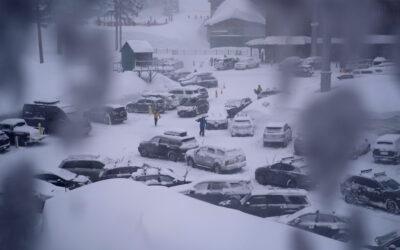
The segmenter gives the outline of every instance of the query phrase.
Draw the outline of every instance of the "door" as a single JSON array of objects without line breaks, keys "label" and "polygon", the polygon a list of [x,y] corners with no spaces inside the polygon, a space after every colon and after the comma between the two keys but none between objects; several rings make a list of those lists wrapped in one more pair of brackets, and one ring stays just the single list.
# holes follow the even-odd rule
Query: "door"
[{"label": "door", "polygon": [[315,227],[316,218],[316,214],[305,214],[295,219],[295,226],[300,228],[304,230],[310,231],[314,231]]},{"label": "door", "polygon": [[266,197],[263,195],[254,195],[256,196],[251,196],[243,205],[242,210],[243,212],[262,217],[266,217],[267,213],[268,214],[267,210],[267,206]]},{"label": "door", "polygon": [[206,166],[206,162],[205,158],[206,158],[207,149],[206,147],[202,147],[195,153],[194,158],[195,163],[202,166]]},{"label": "door", "polygon": [[333,215],[325,214],[317,214],[316,218],[315,227],[314,231],[319,234],[327,237],[331,237],[335,235],[338,231],[337,223],[335,218]]},{"label": "door", "polygon": [[278,216],[286,214],[288,214],[288,212],[286,210],[287,206],[285,198],[281,195],[267,195],[265,196],[266,200],[266,204],[267,208],[265,212],[265,216],[267,217],[274,216]]},{"label": "door", "polygon": [[157,155],[161,156],[162,157],[167,157],[169,152],[170,152],[170,141],[168,139],[164,138],[161,137],[159,143],[158,147],[157,148]]},{"label": "door", "polygon": [[153,155],[158,156],[159,154],[159,147],[160,137],[155,137],[151,139],[147,146],[148,153],[151,155]]},{"label": "door", "polygon": [[208,146],[207,151],[204,158],[204,163],[207,167],[212,168],[213,168],[215,161],[216,156],[216,152],[215,149],[209,147]]}]

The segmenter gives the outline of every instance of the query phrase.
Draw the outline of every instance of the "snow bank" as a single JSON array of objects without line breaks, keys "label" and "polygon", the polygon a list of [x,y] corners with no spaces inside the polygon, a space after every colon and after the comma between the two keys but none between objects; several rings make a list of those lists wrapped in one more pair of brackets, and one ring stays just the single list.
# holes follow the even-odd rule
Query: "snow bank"
[{"label": "snow bank", "polygon": [[214,14],[206,23],[206,25],[213,25],[229,19],[237,19],[255,23],[266,24],[265,18],[259,13],[257,6],[248,0],[225,0],[217,9]]},{"label": "snow bank", "polygon": [[315,243],[318,249],[342,249],[343,244],[294,229],[286,226],[241,213],[241,212],[211,205],[176,193],[164,188],[150,187],[127,180],[111,180],[93,184],[59,196],[50,200],[45,207],[45,220],[44,235],[41,249],[73,249],[77,250],[104,249],[116,249],[120,250],[137,249],[145,250],[150,249],[178,250],[183,249],[264,249],[268,246],[275,250],[286,249],[292,249],[290,238],[291,233],[296,232]]}]

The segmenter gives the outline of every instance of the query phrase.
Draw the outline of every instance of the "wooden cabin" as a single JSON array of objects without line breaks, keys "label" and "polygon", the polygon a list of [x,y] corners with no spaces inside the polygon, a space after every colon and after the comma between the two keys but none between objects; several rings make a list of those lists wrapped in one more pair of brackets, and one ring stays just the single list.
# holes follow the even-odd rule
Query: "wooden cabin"
[{"label": "wooden cabin", "polygon": [[126,41],[120,51],[121,55],[121,65],[123,71],[131,71],[138,67],[145,67],[153,65],[153,54],[154,50],[152,46],[146,41],[142,40],[130,40]]}]

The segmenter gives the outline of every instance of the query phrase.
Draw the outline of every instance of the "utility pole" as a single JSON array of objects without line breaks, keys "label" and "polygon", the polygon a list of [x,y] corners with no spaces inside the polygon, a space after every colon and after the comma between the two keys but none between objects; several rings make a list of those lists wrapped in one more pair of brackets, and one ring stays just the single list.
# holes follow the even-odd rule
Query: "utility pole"
[{"label": "utility pole", "polygon": [[36,3],[36,18],[37,28],[38,42],[39,56],[39,60],[41,64],[44,63],[43,49],[42,40],[41,23],[40,3],[38,0],[37,0]]},{"label": "utility pole", "polygon": [[320,83],[321,92],[325,92],[330,91],[331,87],[331,31],[331,20],[328,8],[329,4],[329,0],[324,0],[323,3],[322,13],[323,19],[322,25],[323,25],[322,31],[323,33],[322,59],[321,84]]},{"label": "utility pole", "polygon": [[115,30],[115,49],[117,52],[119,45],[117,44],[119,44],[118,40],[119,34],[118,36],[119,30],[119,12],[119,7],[118,0],[114,0],[114,14]]}]

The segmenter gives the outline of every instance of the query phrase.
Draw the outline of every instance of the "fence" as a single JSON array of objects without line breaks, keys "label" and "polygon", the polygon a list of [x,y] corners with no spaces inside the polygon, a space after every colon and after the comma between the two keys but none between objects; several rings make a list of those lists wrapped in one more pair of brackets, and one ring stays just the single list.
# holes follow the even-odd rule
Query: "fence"
[{"label": "fence", "polygon": [[159,48],[155,48],[154,52],[155,54],[166,55],[190,55],[194,55],[199,56],[197,55],[212,56],[225,56],[223,55],[232,56],[258,56],[258,50],[253,49],[251,52],[251,49],[247,47],[242,47],[244,48],[224,48],[202,49],[181,49]]}]

